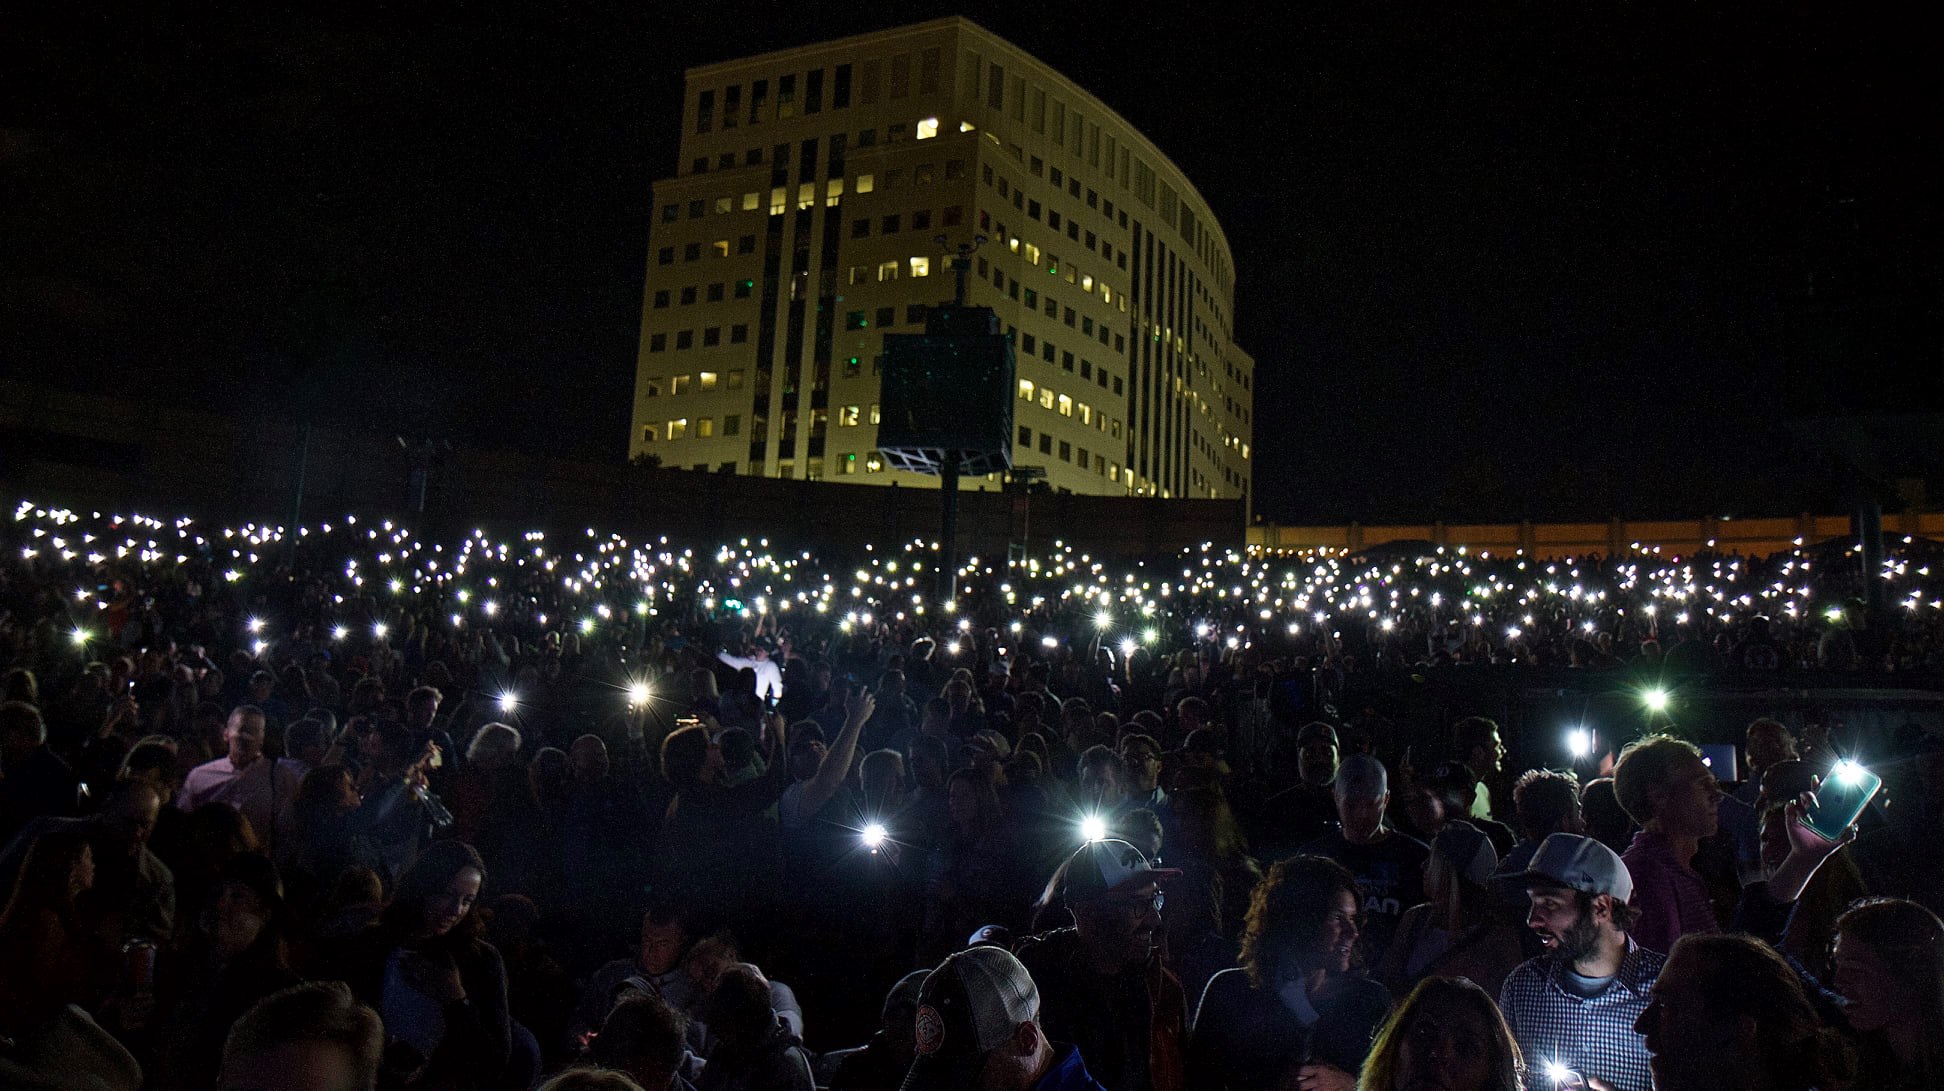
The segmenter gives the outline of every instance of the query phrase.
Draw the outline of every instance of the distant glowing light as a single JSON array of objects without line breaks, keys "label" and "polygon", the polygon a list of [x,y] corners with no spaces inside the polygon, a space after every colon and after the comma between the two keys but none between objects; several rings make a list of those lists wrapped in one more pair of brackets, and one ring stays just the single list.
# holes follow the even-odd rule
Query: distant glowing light
[{"label": "distant glowing light", "polygon": [[1593,738],[1592,733],[1584,728],[1574,728],[1567,733],[1567,748],[1572,757],[1577,760],[1586,758],[1591,755],[1593,747]]},{"label": "distant glowing light", "polygon": [[1661,688],[1653,688],[1643,693],[1643,701],[1650,712],[1658,713],[1665,712],[1669,705],[1670,699],[1668,692]]},{"label": "distant glowing light", "polygon": [[1083,840],[1090,843],[1105,840],[1108,835],[1108,827],[1104,818],[1098,815],[1088,815],[1081,820],[1080,829]]},{"label": "distant glowing light", "polygon": [[870,822],[864,828],[861,835],[862,842],[865,846],[875,852],[888,840],[888,830],[882,823]]},{"label": "distant glowing light", "polygon": [[510,715],[516,711],[519,705],[519,701],[517,695],[511,692],[505,692],[500,695],[497,703],[501,713]]}]

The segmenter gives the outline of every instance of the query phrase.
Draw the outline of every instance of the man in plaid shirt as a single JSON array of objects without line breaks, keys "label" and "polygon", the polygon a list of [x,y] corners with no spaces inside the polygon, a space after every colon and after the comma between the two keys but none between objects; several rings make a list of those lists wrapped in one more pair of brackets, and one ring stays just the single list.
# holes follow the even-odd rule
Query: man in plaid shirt
[{"label": "man in plaid shirt", "polygon": [[1595,1091],[1651,1091],[1650,1057],[1634,1024],[1650,1002],[1650,992],[1666,958],[1639,945],[1627,934],[1637,915],[1627,902],[1634,885],[1623,860],[1595,839],[1557,832],[1541,843],[1527,871],[1516,877],[1526,888],[1530,903],[1528,922],[1549,952],[1514,969],[1502,988],[1500,1006],[1526,1060],[1528,1091],[1552,1091],[1572,1084],[1570,1072]]}]

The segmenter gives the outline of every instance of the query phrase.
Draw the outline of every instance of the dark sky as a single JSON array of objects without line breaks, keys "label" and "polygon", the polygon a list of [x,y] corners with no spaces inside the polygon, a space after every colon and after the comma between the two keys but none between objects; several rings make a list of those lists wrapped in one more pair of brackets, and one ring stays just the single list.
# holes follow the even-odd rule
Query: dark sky
[{"label": "dark sky", "polygon": [[[1859,371],[1815,362],[1789,381],[1791,323],[1815,274],[1820,298],[1939,300],[1940,38],[1921,5],[1729,5],[1734,14],[1622,4],[1299,4],[1272,23],[1245,18],[1238,5],[1005,3],[956,8],[927,3],[668,5],[655,3],[226,5],[78,3],[44,4],[0,33],[0,349],[8,372],[243,412],[311,407],[321,420],[616,461],[624,455],[652,181],[673,170],[684,67],[962,11],[1059,68],[1138,126],[1195,181],[1236,250],[1239,338],[1257,360],[1257,512],[1282,522],[1786,513],[1833,504],[1815,453],[1781,425],[1784,401]],[[1893,392],[1915,372],[1944,375],[1934,340],[1923,361],[1874,366]]]}]

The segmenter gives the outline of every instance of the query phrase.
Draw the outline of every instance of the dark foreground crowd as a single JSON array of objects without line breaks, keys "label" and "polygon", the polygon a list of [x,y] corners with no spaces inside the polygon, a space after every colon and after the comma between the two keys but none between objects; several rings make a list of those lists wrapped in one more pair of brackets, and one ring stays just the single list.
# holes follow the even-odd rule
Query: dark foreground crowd
[{"label": "dark foreground crowd", "polygon": [[[274,569],[246,580],[76,559],[69,567],[9,559],[0,576],[0,1087],[427,1089],[1186,1089],[1935,1089],[1944,1083],[1944,746],[1914,730],[1866,755],[1887,789],[1849,830],[1812,825],[1824,777],[1842,774],[1827,733],[1758,719],[1742,741],[1743,779],[1725,784],[1670,724],[1574,771],[1506,768],[1507,753],[1547,750],[1478,716],[1387,731],[1300,715],[1264,694],[1249,656],[1192,638],[1127,664],[995,623],[949,656],[921,628],[714,622],[695,610],[598,637],[570,625],[459,631],[396,612],[348,637],[330,624],[366,593],[344,571]],[[75,580],[104,598],[75,624]]]}]

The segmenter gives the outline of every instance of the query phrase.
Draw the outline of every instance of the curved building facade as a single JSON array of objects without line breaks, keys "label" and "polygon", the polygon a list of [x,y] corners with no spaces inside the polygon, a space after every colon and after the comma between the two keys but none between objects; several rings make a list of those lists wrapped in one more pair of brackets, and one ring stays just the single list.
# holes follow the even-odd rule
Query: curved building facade
[{"label": "curved building facade", "polygon": [[954,297],[950,252],[979,240],[970,271],[969,302],[994,308],[1014,340],[1018,366],[1014,467],[1041,467],[1050,486],[1078,493],[1249,499],[1254,362],[1233,339],[1234,268],[1226,236],[1192,185],[1152,144],[1100,101],[1011,43],[962,18],[951,18],[691,69],[687,74],[678,174],[656,182],[630,454],[654,453],[666,465],[766,476],[928,486],[932,479],[887,470],[874,454],[882,332],[922,332],[926,308]]}]

